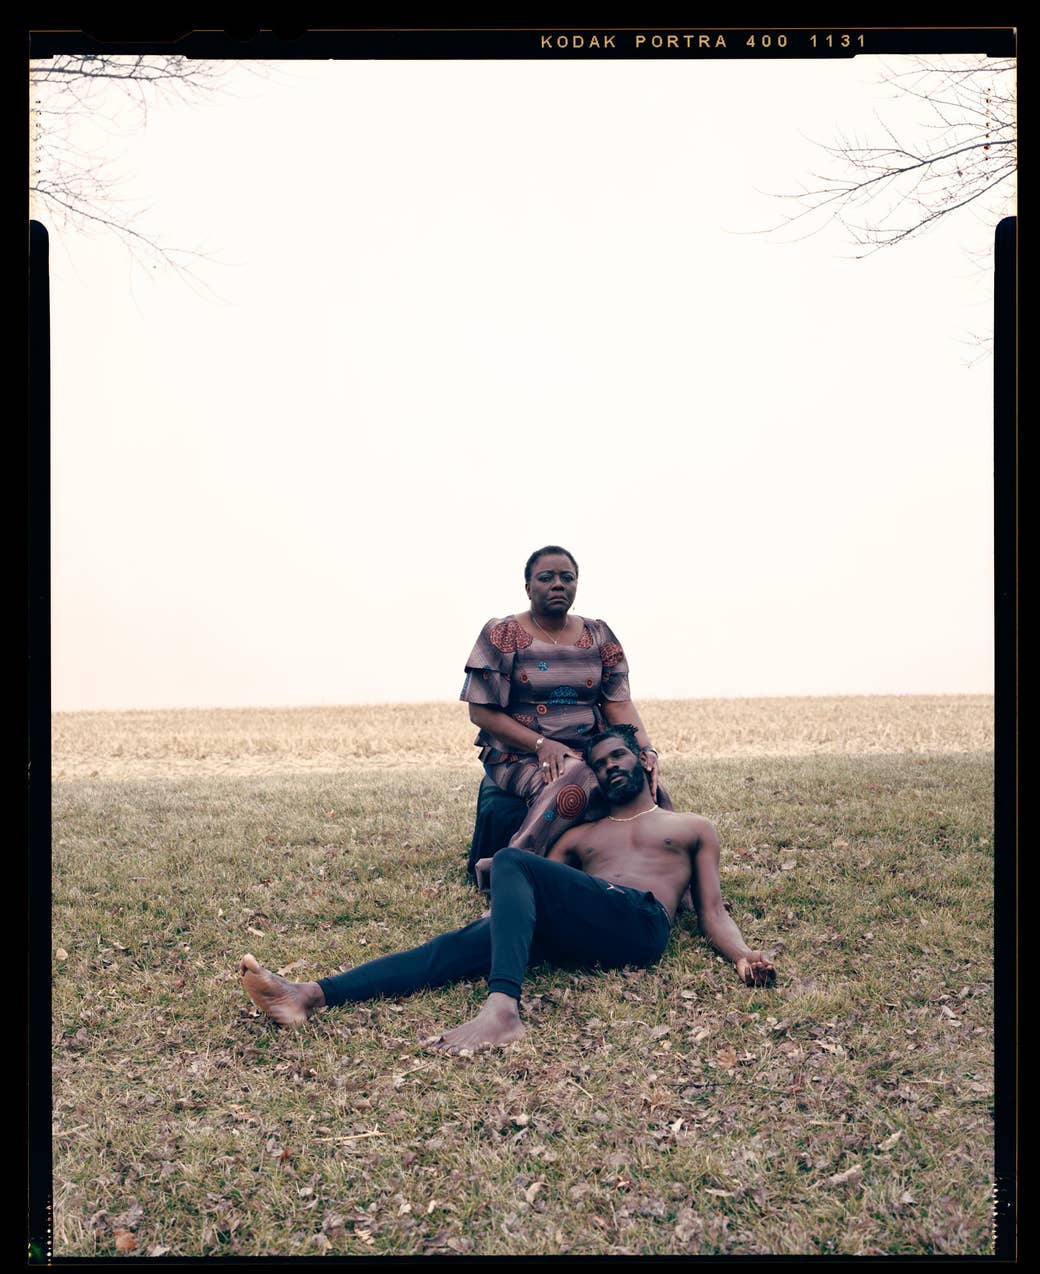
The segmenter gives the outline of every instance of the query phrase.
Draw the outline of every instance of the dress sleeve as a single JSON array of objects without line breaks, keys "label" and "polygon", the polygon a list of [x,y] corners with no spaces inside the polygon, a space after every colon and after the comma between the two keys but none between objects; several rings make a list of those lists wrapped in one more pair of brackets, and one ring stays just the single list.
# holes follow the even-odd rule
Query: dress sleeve
[{"label": "dress sleeve", "polygon": [[606,700],[624,702],[631,700],[629,680],[629,668],[623,648],[609,626],[602,621],[597,621],[597,636],[602,666],[601,697]]},{"label": "dress sleeve", "polygon": [[509,707],[513,661],[513,651],[501,648],[509,643],[496,644],[492,634],[500,635],[503,625],[502,620],[491,619],[485,624],[467,661],[465,671],[466,675],[459,699],[475,704],[502,709]]}]

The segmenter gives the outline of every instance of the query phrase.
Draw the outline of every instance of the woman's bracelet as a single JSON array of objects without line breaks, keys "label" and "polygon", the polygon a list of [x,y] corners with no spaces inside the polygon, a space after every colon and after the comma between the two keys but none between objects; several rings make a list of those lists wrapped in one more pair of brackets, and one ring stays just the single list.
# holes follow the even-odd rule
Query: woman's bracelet
[{"label": "woman's bracelet", "polygon": [[536,752],[542,745],[545,741],[545,736],[537,736],[534,747]]}]

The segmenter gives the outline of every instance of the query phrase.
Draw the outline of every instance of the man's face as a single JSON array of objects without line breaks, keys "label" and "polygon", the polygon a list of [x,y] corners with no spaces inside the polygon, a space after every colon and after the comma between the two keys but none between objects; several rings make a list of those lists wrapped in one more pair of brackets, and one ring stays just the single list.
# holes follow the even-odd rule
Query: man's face
[{"label": "man's face", "polygon": [[612,804],[622,804],[632,800],[642,792],[646,784],[645,773],[640,760],[619,737],[611,737],[596,745],[591,751],[588,762],[606,799]]}]

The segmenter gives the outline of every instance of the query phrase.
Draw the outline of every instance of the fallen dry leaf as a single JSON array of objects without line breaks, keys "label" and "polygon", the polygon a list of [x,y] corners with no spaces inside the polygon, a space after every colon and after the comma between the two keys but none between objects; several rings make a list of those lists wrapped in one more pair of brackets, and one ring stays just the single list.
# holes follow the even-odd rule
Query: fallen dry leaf
[{"label": "fallen dry leaf", "polygon": [[333,1212],[326,1215],[323,1221],[322,1228],[323,1233],[333,1239],[338,1238],[343,1236],[345,1232],[345,1225],[344,1218],[339,1214]]},{"label": "fallen dry leaf", "polygon": [[68,959],[68,952],[60,947],[55,950],[55,958],[59,961],[64,961]]},{"label": "fallen dry leaf", "polygon": [[129,1231],[120,1229],[115,1232],[115,1246],[117,1251],[124,1252],[132,1252],[138,1247],[137,1241],[133,1234]]},{"label": "fallen dry leaf", "polygon": [[138,1226],[144,1217],[144,1210],[139,1202],[134,1201],[127,1211],[113,1218],[111,1222],[112,1229],[117,1232],[121,1230],[129,1230]]},{"label": "fallen dry leaf", "polygon": [[255,936],[262,937],[266,936],[263,932],[251,926],[247,926],[247,932]]},{"label": "fallen dry leaf", "polygon": [[716,1061],[718,1065],[725,1069],[729,1070],[735,1068],[738,1063],[738,1056],[735,1050],[730,1046],[725,1046],[716,1052]]},{"label": "fallen dry leaf", "polygon": [[877,1148],[881,1151],[886,1151],[892,1148],[902,1137],[902,1130],[898,1130],[882,1141]]},{"label": "fallen dry leaf", "polygon": [[[356,1134],[337,1136],[328,1136],[316,1138],[316,1140],[321,1142],[342,1141],[355,1141],[370,1137],[381,1137],[389,1135],[377,1129]],[[425,1144],[432,1145],[432,1139]]]},{"label": "fallen dry leaf", "polygon": [[833,1175],[828,1178],[829,1183],[833,1185],[857,1185],[863,1176],[861,1165],[855,1164],[844,1171]]},{"label": "fallen dry leaf", "polygon": [[544,1180],[540,1180],[532,1183],[524,1192],[525,1198],[529,1205],[533,1202],[539,1191],[543,1188],[545,1184]]},{"label": "fallen dry leaf", "polygon": [[702,1236],[704,1228],[703,1220],[691,1209],[685,1208],[680,1210],[674,1232],[677,1240],[683,1243],[687,1243]]}]

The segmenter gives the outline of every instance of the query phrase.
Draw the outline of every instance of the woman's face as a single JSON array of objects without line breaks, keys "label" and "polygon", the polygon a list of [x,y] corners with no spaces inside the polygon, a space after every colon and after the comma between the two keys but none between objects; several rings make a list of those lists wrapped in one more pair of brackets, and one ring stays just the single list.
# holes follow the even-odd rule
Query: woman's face
[{"label": "woman's face", "polygon": [[566,615],[574,601],[577,584],[577,575],[574,564],[566,554],[547,554],[538,558],[533,565],[530,582],[526,585],[533,612],[558,617]]}]

